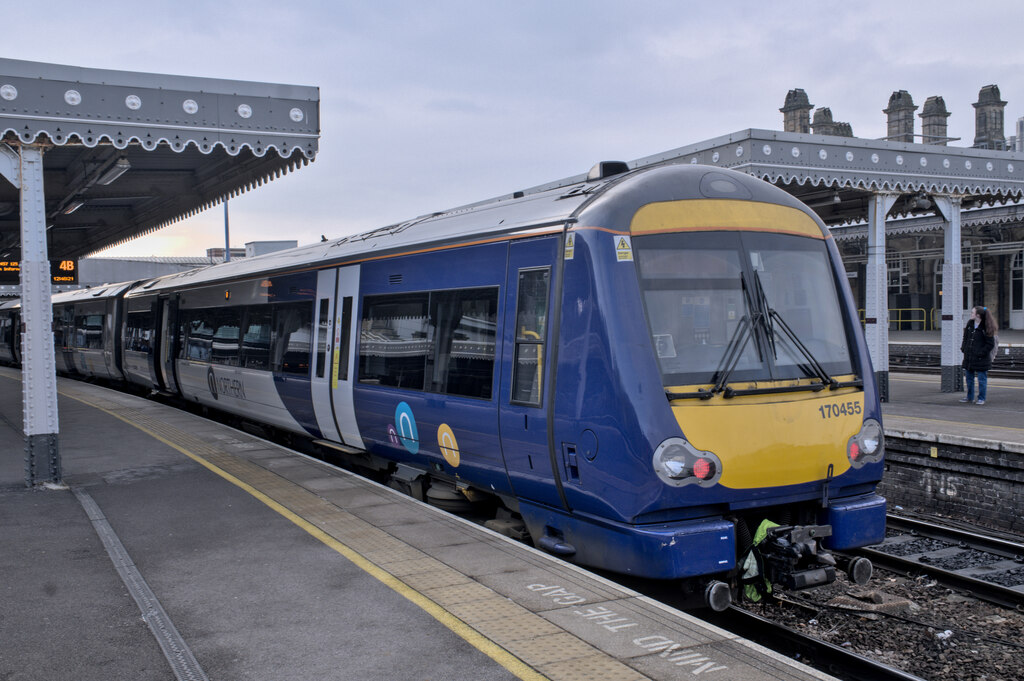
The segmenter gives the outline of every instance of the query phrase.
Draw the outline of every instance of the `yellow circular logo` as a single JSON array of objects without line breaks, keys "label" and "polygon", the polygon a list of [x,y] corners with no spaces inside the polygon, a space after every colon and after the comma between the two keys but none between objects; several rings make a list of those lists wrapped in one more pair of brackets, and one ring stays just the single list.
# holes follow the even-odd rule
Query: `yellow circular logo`
[{"label": "yellow circular logo", "polygon": [[458,467],[460,462],[460,456],[457,442],[454,434],[451,428],[446,424],[441,424],[438,430],[437,439],[442,454],[447,462],[454,467]]}]

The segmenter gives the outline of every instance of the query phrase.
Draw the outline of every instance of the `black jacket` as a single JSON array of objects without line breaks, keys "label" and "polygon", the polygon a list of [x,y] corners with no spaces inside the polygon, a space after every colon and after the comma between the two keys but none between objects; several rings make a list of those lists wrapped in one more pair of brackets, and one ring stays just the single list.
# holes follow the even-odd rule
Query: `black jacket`
[{"label": "black jacket", "polygon": [[970,320],[965,327],[961,349],[963,356],[962,367],[970,371],[979,372],[987,372],[991,367],[992,361],[991,354],[995,344],[994,337],[986,335],[983,329],[975,329],[974,321]]}]

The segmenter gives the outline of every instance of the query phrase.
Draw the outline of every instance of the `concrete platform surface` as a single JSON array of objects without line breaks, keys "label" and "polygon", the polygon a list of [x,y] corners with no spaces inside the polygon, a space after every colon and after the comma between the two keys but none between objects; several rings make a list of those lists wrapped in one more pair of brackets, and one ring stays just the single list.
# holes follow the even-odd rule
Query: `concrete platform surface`
[{"label": "concrete platform surface", "polygon": [[938,374],[889,373],[890,402],[883,404],[883,423],[886,433],[903,437],[948,442],[952,444],[964,443],[974,446],[1024,453],[1024,381],[1013,379],[989,378],[985,405],[958,402],[966,392],[941,393],[941,378]]},{"label": "concrete platform surface", "polygon": [[824,675],[597,576],[375,484],[254,437],[155,403],[83,383],[58,379],[61,452],[67,489],[24,488],[20,373],[0,367],[0,640],[0,678],[6,681],[148,679],[283,680],[605,679],[829,679]]}]

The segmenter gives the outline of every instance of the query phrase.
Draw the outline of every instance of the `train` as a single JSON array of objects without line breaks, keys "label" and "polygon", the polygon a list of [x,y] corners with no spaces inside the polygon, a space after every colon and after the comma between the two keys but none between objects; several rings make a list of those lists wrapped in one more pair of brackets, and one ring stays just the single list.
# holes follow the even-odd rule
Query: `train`
[{"label": "train", "polygon": [[[846,274],[829,231],[813,211],[779,188],[739,172],[685,163],[636,168],[617,162],[602,162],[585,175],[329,241],[147,280],[95,287],[52,296],[56,365],[61,373],[120,381],[295,436],[374,473],[390,485],[437,506],[491,508],[488,526],[580,565],[647,579],[677,581],[685,595],[716,610],[773,582],[797,590],[832,582],[838,569],[863,583],[871,565],[833,553],[876,543],[884,539],[886,502],[876,491],[885,465],[879,393]],[[0,361],[18,362],[18,302],[0,305]]]}]

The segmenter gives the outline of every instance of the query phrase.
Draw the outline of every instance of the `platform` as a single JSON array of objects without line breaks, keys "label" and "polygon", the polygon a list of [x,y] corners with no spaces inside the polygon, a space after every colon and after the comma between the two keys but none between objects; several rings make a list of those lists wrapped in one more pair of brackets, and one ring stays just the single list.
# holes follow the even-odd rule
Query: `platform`
[{"label": "platform", "polygon": [[937,441],[1024,453],[1024,380],[989,377],[986,404],[981,406],[959,402],[966,392],[941,393],[941,375],[889,372],[890,401],[882,405],[884,429],[887,435]]},{"label": "platform", "polygon": [[58,379],[62,458],[67,489],[26,489],[23,482],[20,373],[0,367],[0,432],[6,444],[0,454],[0,589],[0,677],[6,680],[337,679],[613,680],[703,678],[716,680],[807,679],[831,678],[576,567],[371,482],[238,431],[150,401],[74,381]]},{"label": "platform", "polygon": [[[936,329],[927,331],[911,330],[889,331],[889,344],[941,344],[941,331]],[[1000,347],[1012,346],[1024,346],[1024,330],[1008,329],[1000,329],[997,333],[999,340]],[[957,333],[957,339],[962,338],[962,330]]]}]

